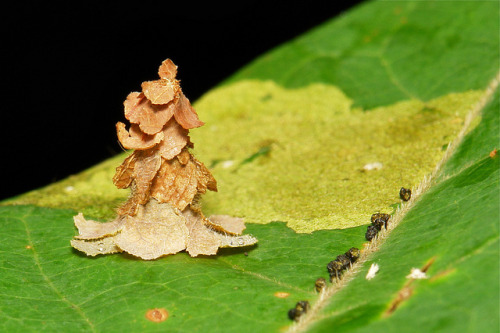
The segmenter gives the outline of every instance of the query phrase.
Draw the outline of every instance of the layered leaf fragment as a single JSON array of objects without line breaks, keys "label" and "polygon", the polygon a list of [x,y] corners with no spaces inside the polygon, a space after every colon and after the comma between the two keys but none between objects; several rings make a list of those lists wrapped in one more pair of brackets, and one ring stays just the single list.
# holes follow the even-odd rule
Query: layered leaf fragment
[{"label": "layered leaf fragment", "polygon": [[203,214],[199,203],[201,195],[208,190],[217,192],[217,183],[208,169],[192,155],[189,149],[193,147],[189,137],[189,129],[204,125],[179,86],[179,81],[175,79],[177,68],[169,58],[162,63],[159,69],[160,80],[143,82],[141,92],[131,92],[124,102],[125,116],[131,123],[129,130],[123,122],[116,123],[118,139],[124,148],[134,150],[116,170],[113,182],[119,189],[130,188],[131,194],[127,201],[117,209],[117,217],[111,222],[101,223],[85,219],[81,213],[74,217],[74,222],[80,233],[71,241],[73,247],[91,256],[125,251],[142,259],[149,260],[186,250],[191,256],[206,255],[214,255],[220,247],[236,247],[252,245],[258,241],[250,235],[240,236],[245,227],[242,219],[225,216],[217,216],[208,220]]}]

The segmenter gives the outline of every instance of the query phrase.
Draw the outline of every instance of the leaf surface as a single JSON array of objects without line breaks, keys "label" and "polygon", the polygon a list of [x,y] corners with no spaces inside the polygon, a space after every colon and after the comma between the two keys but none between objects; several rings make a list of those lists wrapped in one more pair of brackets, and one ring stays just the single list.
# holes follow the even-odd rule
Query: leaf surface
[{"label": "leaf surface", "polygon": [[[245,231],[260,239],[257,248],[223,250],[215,257],[190,258],[185,252],[153,261],[141,261],[123,254],[88,258],[71,249],[69,241],[76,233],[72,217],[80,211],[100,222],[114,218],[114,208],[127,197],[127,191],[115,189],[111,178],[124,156],[119,156],[76,176],[5,202],[0,209],[1,232],[0,237],[0,330],[10,332],[45,331],[215,331],[219,332],[292,331],[330,332],[335,331],[495,331],[499,324],[499,156],[489,153],[500,148],[497,76],[499,68],[499,17],[498,2],[370,1],[255,60],[194,104],[205,126],[191,131],[197,157],[212,168],[220,192],[205,197],[204,206],[208,214],[230,214],[252,222]],[[328,292],[320,296],[313,290],[316,278],[327,277],[326,264],[353,246],[362,248],[370,214],[379,211],[392,212],[401,203],[397,194],[401,185],[415,188],[442,161],[446,162],[432,177],[423,194],[417,192],[409,210],[402,214],[397,226],[379,240],[376,247],[365,247],[363,260],[349,272],[339,285],[328,284]],[[309,300],[311,311],[295,325],[287,317],[287,312],[299,300]],[[168,320],[158,323],[147,320],[146,311],[160,307],[168,311]],[[427,267],[428,279],[407,281],[411,269]],[[372,262],[381,268],[371,281],[364,278]],[[382,161],[382,169],[363,172],[364,165]],[[463,136],[460,146],[445,150],[448,143]],[[481,115],[469,125],[466,115],[473,111]],[[398,296],[410,288],[409,298]]]}]

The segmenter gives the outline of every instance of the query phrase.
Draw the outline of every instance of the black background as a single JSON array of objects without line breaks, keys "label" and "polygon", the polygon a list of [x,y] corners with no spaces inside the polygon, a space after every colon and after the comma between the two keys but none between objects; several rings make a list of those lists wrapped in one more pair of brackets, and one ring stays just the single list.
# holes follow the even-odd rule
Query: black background
[{"label": "black background", "polygon": [[124,121],[122,104],[129,92],[140,90],[140,82],[157,79],[157,67],[165,58],[171,58],[178,67],[178,74],[184,94],[193,102],[210,89],[258,56],[332,18],[361,1],[313,1],[295,2],[233,1],[231,6],[204,1],[199,5],[189,2],[173,5],[172,1],[138,3],[130,2],[101,3],[97,4],[69,1],[61,6],[45,2],[37,4],[21,4],[2,9],[2,86],[3,96],[0,138],[2,143],[1,166],[2,181],[0,199],[11,197],[48,184],[84,170],[120,152],[115,131],[115,122]]}]

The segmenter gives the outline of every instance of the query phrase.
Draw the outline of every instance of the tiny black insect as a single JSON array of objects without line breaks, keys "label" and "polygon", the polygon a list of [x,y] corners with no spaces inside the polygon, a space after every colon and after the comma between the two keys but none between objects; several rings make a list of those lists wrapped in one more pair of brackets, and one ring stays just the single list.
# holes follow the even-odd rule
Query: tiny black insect
[{"label": "tiny black insect", "polygon": [[340,261],[336,260],[335,260],[328,263],[327,268],[328,271],[330,276],[330,281],[333,281],[333,279],[335,276],[338,280],[341,275],[342,275],[344,267],[342,263]]},{"label": "tiny black insect", "polygon": [[387,225],[390,218],[390,216],[389,214],[381,213],[376,213],[371,216],[371,223],[375,225],[375,221],[378,220],[382,220],[384,223],[385,229],[387,229]]},{"label": "tiny black insect", "polygon": [[351,266],[351,262],[349,258],[346,254],[342,254],[338,256],[337,255],[336,261],[339,261],[342,265],[343,269],[349,268]]},{"label": "tiny black insect", "polygon": [[318,293],[322,291],[325,287],[326,289],[326,280],[322,277],[321,277],[317,279],[315,283],[315,289]]},{"label": "tiny black insect", "polygon": [[351,263],[354,263],[359,259],[361,252],[358,248],[352,247],[352,248],[348,250],[345,254],[350,260]]},{"label": "tiny black insect", "polygon": [[304,314],[309,310],[310,306],[308,301],[300,301],[296,303],[295,308],[293,308],[288,311],[288,315],[291,320],[293,320],[298,321],[300,317]]},{"label": "tiny black insect", "polygon": [[379,231],[376,226],[372,225],[370,225],[367,227],[367,231],[365,235],[366,240],[370,241],[374,238],[375,238]]},{"label": "tiny black insect", "polygon": [[385,224],[385,220],[384,222],[381,218],[377,218],[376,220],[372,222],[372,225],[375,226],[378,231],[380,231]]},{"label": "tiny black insect", "polygon": [[400,190],[399,194],[401,199],[404,201],[406,201],[410,200],[411,196],[411,189],[407,189],[403,187]]}]

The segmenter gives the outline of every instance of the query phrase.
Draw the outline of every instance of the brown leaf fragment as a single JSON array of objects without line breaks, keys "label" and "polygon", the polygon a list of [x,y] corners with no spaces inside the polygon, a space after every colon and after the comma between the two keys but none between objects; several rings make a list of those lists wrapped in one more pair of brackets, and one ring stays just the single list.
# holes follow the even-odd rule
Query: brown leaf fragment
[{"label": "brown leaf fragment", "polygon": [[142,90],[147,99],[153,104],[166,104],[172,101],[180,92],[180,88],[178,80],[172,79],[159,79],[161,80],[150,81],[146,81],[141,84]]},{"label": "brown leaf fragment", "polygon": [[189,230],[189,236],[186,251],[193,257],[200,255],[214,255],[216,254],[221,243],[220,236],[208,229],[205,225],[203,216],[199,212],[195,212],[189,208],[182,213],[186,218],[186,224]]},{"label": "brown leaf fragment", "polygon": [[186,129],[190,129],[202,126],[204,123],[199,118],[195,110],[191,105],[189,101],[181,91],[178,99],[175,106],[174,116],[176,120],[182,127]]},{"label": "brown leaf fragment", "polygon": [[[185,156],[170,160],[162,160],[162,164],[156,178],[151,190],[151,196],[161,202],[168,202],[178,209],[183,210],[190,204],[198,193],[205,193],[207,189],[212,190],[216,190],[216,183],[214,178],[205,166],[194,158],[187,150],[183,150],[180,155],[187,155]],[[179,160],[185,160],[189,160],[186,164],[182,164]]]},{"label": "brown leaf fragment", "polygon": [[150,198],[150,192],[152,183],[160,168],[162,160],[160,155],[157,149],[151,149],[147,150],[134,152],[135,158],[134,169],[131,178],[133,178],[132,195],[118,210],[119,215],[135,215],[136,213],[137,205],[146,204]]},{"label": "brown leaf fragment", "polygon": [[159,145],[159,153],[164,159],[169,160],[180,154],[182,150],[189,142],[188,130],[186,130],[179,125],[174,119],[171,119],[165,127],[163,131],[164,135],[164,139]]},{"label": "brown leaf fragment", "polygon": [[123,147],[126,149],[143,150],[148,149],[153,147],[162,141],[164,136],[163,132],[159,132],[154,135],[149,135],[142,132],[137,124],[132,124],[130,127],[130,131],[127,131],[123,122],[119,122],[116,124],[117,134],[118,138]]},{"label": "brown leaf fragment", "polygon": [[101,239],[93,240],[89,240],[75,239],[71,240],[72,247],[80,251],[85,253],[89,256],[95,256],[101,254],[109,254],[123,252],[115,243],[115,236],[110,236]]},{"label": "brown leaf fragment", "polygon": [[176,209],[166,203],[161,204],[154,200],[150,200],[134,217],[127,216],[126,220],[120,233],[114,237],[116,245],[128,253],[146,260],[150,260],[158,258],[165,255],[176,253],[185,249],[188,236],[188,229],[185,224],[186,218]]},{"label": "brown leaf fragment", "polygon": [[149,149],[151,150],[140,151],[136,152],[137,155],[133,174],[135,185],[135,191],[134,195],[141,197],[140,203],[145,204],[149,198],[149,194],[152,182],[161,166],[162,161],[161,156],[156,149]]},{"label": "brown leaf fragment", "polygon": [[180,154],[176,156],[179,161],[182,165],[186,165],[190,160],[191,155],[189,154],[187,154],[183,153],[185,154]]},{"label": "brown leaf fragment", "polygon": [[113,178],[113,182],[117,188],[121,189],[128,188],[133,180],[133,175],[135,164],[136,159],[136,155],[137,154],[133,153],[124,160],[120,166],[116,168],[116,172]]},{"label": "brown leaf fragment", "polygon": [[147,99],[143,93],[135,92],[131,92],[124,102],[125,116],[131,123],[138,124],[140,128],[145,134],[152,135],[157,133],[162,130],[163,126],[172,118],[175,106],[175,101],[164,105],[154,105]]},{"label": "brown leaf fragment", "polygon": [[81,212],[78,215],[74,216],[74,222],[79,232],[79,235],[75,236],[76,239],[93,240],[115,235],[120,231],[123,225],[124,221],[122,217],[119,217],[112,222],[102,223],[91,220],[86,220]]},{"label": "brown leaf fragment", "polygon": [[160,66],[158,71],[158,75],[163,79],[175,79],[175,78],[177,74],[177,69],[178,67],[173,63],[171,59],[165,59]]},{"label": "brown leaf fragment", "polygon": [[[79,234],[70,241],[74,248],[91,256],[110,253],[125,252],[145,260],[151,260],[185,250],[193,257],[201,255],[215,255],[220,247],[241,247],[256,244],[258,239],[250,235],[241,235],[245,227],[243,219],[222,215],[216,215],[206,219],[201,211],[200,198],[207,190],[217,191],[217,183],[208,168],[191,154],[188,149],[194,147],[189,137],[189,129],[203,125],[196,112],[182,92],[176,77],[178,67],[169,58],[160,65],[158,72],[161,79],[142,83],[142,92],[131,92],[124,101],[125,117],[131,124],[129,130],[123,122],[116,123],[117,137],[124,148],[135,150],[116,169],[113,182],[119,189],[130,188],[131,194],[128,200],[117,209],[118,217],[111,222],[103,223],[85,219],[81,213],[73,217]],[[168,316],[158,309],[147,311],[151,321]]]},{"label": "brown leaf fragment", "polygon": [[226,233],[234,235],[241,235],[243,231],[246,227],[242,218],[234,217],[227,215],[212,215],[206,220],[208,225],[213,229],[217,231],[222,233]]}]

